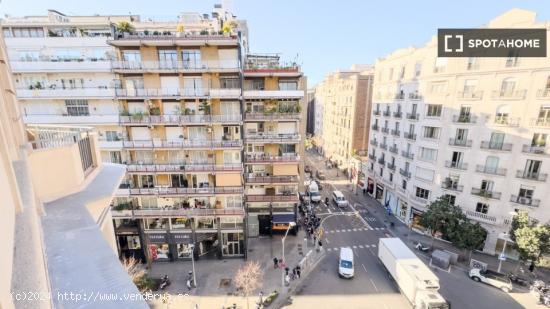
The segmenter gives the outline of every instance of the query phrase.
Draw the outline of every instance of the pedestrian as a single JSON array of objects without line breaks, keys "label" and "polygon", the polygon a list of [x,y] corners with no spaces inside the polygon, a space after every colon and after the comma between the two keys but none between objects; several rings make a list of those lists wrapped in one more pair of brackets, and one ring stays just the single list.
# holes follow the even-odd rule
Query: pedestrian
[{"label": "pedestrian", "polygon": [[366,195],[366,188],[363,188],[362,193],[363,191],[363,195]]},{"label": "pedestrian", "polygon": [[534,271],[535,265],[534,261],[531,261],[530,266],[529,264],[529,268],[528,268],[531,273]]},{"label": "pedestrian", "polygon": [[314,237],[313,239],[314,243],[316,242],[317,238],[318,237],[314,234],[313,238]]},{"label": "pedestrian", "polygon": [[293,277],[296,278],[297,272],[296,266],[295,268],[294,266],[293,270],[292,274],[293,272]]},{"label": "pedestrian", "polygon": [[298,264],[298,266],[296,266],[296,270],[297,278],[299,279],[301,275],[301,268]]},{"label": "pedestrian", "polygon": [[189,291],[190,291],[192,287],[191,284],[191,280],[189,277],[186,282],[186,283],[188,290]]},{"label": "pedestrian", "polygon": [[289,269],[290,271],[289,267],[285,267],[285,275],[289,275]]},{"label": "pedestrian", "polygon": [[290,276],[287,274],[285,277],[285,285],[288,286],[289,286],[290,282]]},{"label": "pedestrian", "polygon": [[278,264],[279,262],[277,258],[275,256],[273,259],[274,265],[274,269],[277,269],[278,268]]}]

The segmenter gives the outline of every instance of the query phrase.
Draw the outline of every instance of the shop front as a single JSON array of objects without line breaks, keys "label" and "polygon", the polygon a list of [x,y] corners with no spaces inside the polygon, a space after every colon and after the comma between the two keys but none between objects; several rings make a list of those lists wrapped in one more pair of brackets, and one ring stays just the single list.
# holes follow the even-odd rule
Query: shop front
[{"label": "shop front", "polygon": [[367,183],[367,193],[371,196],[373,196],[374,192],[375,183],[373,179],[369,177],[368,176]]},{"label": "shop front", "polygon": [[218,232],[210,232],[196,231],[196,253],[198,257],[209,258],[217,258],[219,250]]},{"label": "shop front", "polygon": [[172,233],[171,235],[173,251],[177,254],[173,255],[176,259],[180,259],[185,260],[191,259],[192,255],[193,239],[193,233]]},{"label": "shop front", "polygon": [[376,186],[375,199],[381,203],[382,203],[383,199],[384,192],[384,188],[383,185],[379,184],[376,184]]},{"label": "shop front", "polygon": [[401,221],[407,224],[409,224],[409,219],[408,221],[409,215],[409,208],[407,202],[403,201],[402,199],[398,197],[398,203],[397,210],[395,213],[397,218]]},{"label": "shop front", "polygon": [[275,213],[273,214],[272,223],[272,227],[273,233],[275,233],[284,234],[289,228],[291,223],[295,223],[294,227],[291,227],[289,233],[293,234],[291,235],[296,235],[297,231],[297,227],[296,222],[297,221],[295,213]]},{"label": "shop front", "polygon": [[412,229],[415,229],[423,233],[427,230],[426,229],[425,227],[421,225],[421,221],[423,213],[422,211],[411,206],[411,210],[410,215],[411,213],[410,225]]},{"label": "shop front", "polygon": [[168,239],[168,233],[148,233],[144,235],[146,235],[151,262],[165,262],[173,260],[173,256],[170,251],[170,247]]},{"label": "shop front", "polygon": [[228,232],[222,231],[222,255],[225,257],[230,257],[243,256],[245,248],[244,239],[244,232]]},{"label": "shop front", "polygon": [[394,193],[389,190],[386,190],[386,194],[384,198],[384,205],[389,215],[393,215],[397,214],[397,210],[398,204],[397,197]]}]

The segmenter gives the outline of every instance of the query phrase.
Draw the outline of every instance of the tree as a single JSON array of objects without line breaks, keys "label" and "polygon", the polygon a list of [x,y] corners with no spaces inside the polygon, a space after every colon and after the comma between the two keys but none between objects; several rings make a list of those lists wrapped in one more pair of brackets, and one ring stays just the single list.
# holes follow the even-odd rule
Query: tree
[{"label": "tree", "polygon": [[546,224],[541,224],[530,219],[526,212],[520,212],[513,216],[510,233],[510,237],[514,242],[514,249],[519,253],[521,261],[532,260],[536,262],[540,259],[541,256],[550,252],[550,225]]},{"label": "tree", "polygon": [[248,298],[256,290],[261,287],[261,283],[262,271],[260,265],[257,261],[249,261],[243,266],[238,270],[234,278],[235,285],[237,288],[246,299],[247,308],[249,307]]},{"label": "tree", "polygon": [[133,33],[134,31],[134,26],[130,23],[126,21],[122,21],[118,23],[116,27],[119,32],[126,33]]},{"label": "tree", "polygon": [[460,223],[458,227],[451,236],[451,240],[455,246],[461,249],[468,250],[469,252],[469,256],[468,260],[472,260],[471,259],[472,250],[480,249],[481,245],[482,247],[487,236],[487,231],[478,223],[471,223],[468,219],[467,221]]},{"label": "tree", "polygon": [[460,207],[450,204],[448,200],[441,197],[427,206],[427,211],[422,216],[420,223],[429,230],[432,238],[432,248],[433,246],[434,238],[437,233],[441,233],[444,239],[448,239],[454,234],[458,227],[463,222],[468,222],[468,220],[462,212]]}]

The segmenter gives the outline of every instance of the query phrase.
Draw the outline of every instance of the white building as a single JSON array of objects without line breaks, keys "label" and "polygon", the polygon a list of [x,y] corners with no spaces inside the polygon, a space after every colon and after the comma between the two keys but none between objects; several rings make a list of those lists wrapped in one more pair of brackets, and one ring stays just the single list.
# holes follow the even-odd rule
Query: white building
[{"label": "white building", "polygon": [[[488,230],[484,251],[490,253],[500,252],[503,242],[501,233],[508,231],[514,211],[527,211],[532,218],[545,222],[550,218],[549,184],[547,175],[550,170],[550,155],[547,139],[550,130],[550,61],[546,58],[437,58],[437,42],[435,37],[423,47],[398,50],[376,63],[367,178],[368,192],[385,205],[399,218],[415,228],[421,228],[418,223],[426,205],[441,196],[446,196],[454,203],[461,206],[465,214]],[[548,28],[548,23],[537,23],[533,12],[514,9],[490,21],[487,28],[534,27]]]}]

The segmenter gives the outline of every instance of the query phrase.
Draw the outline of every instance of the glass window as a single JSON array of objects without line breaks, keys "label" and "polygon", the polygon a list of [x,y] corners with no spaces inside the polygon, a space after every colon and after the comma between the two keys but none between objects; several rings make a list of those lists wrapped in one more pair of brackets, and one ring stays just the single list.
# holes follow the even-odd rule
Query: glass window
[{"label": "glass window", "polygon": [[90,115],[89,111],[88,102],[87,100],[74,99],[76,100],[65,100],[65,103],[68,117],[69,116],[88,116]]},{"label": "glass window", "polygon": [[488,212],[489,205],[484,203],[478,202],[476,206],[476,212],[484,214],[487,214]]},{"label": "glass window", "polygon": [[418,187],[416,187],[416,196],[423,199],[428,199],[430,191],[429,190]]},{"label": "glass window", "polygon": [[279,90],[296,90],[298,89],[298,85],[297,81],[291,81],[279,80]]},{"label": "glass window", "polygon": [[429,117],[440,117],[441,115],[442,109],[442,105],[437,104],[429,104],[427,110],[426,116]]}]

